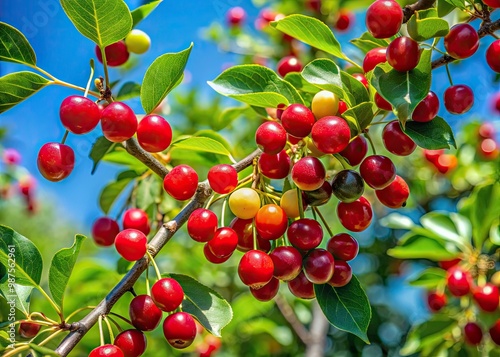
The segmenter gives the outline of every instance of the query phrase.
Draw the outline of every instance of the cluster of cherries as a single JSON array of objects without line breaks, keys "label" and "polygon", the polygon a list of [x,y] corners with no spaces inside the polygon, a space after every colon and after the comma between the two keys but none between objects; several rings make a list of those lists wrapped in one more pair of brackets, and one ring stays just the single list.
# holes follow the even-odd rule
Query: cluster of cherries
[{"label": "cluster of cherries", "polygon": [[[130,53],[141,54],[145,53],[150,48],[151,42],[150,37],[144,32],[137,29],[133,29],[124,40],[121,40],[105,47],[105,53],[107,65],[113,67],[120,66],[127,62],[130,56]],[[100,48],[96,45],[95,52],[98,60],[103,63],[102,53]]]},{"label": "cluster of cherries", "polygon": [[[449,295],[444,291],[429,291],[427,298],[428,306],[432,312],[438,312],[444,308],[448,303],[448,296],[458,298],[472,296],[471,301],[482,311],[489,313],[493,313],[498,311],[500,295],[498,287],[491,282],[476,285],[470,271],[464,266],[460,265],[461,259],[460,258],[452,260],[440,262],[441,268],[447,270],[446,285]],[[483,339],[483,329],[479,321],[468,321],[463,327],[463,335],[466,343],[472,345],[479,345]],[[500,346],[500,318],[489,328],[489,334],[493,342]]]}]

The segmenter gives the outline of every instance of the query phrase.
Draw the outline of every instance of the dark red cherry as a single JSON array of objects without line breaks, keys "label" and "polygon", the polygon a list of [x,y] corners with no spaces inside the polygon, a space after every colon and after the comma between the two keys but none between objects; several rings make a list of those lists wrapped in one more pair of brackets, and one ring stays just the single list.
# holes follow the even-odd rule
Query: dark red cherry
[{"label": "dark red cherry", "polygon": [[392,111],[392,105],[386,100],[378,93],[375,93],[374,98],[375,103],[379,109],[385,110],[388,111]]},{"label": "dark red cherry", "polygon": [[456,258],[456,259],[441,261],[438,262],[438,265],[443,269],[448,270],[453,267],[460,263],[463,260],[460,258]]},{"label": "dark red cherry", "polygon": [[119,102],[114,102],[105,107],[101,114],[101,126],[103,134],[109,141],[116,142],[121,142],[129,139],[136,133],[138,125],[137,119],[132,109],[126,104]]},{"label": "dark red cherry", "polygon": [[209,210],[201,208],[199,208],[193,211],[188,219],[187,225],[187,229],[188,233],[193,240],[200,242],[206,242],[210,241],[213,237],[217,229],[218,223],[217,217],[215,213]]},{"label": "dark red cherry", "polygon": [[303,191],[305,198],[306,204],[312,206],[320,206],[326,204],[330,200],[332,193],[332,186],[326,180],[321,187],[315,190],[311,191]]},{"label": "dark red cherry", "polygon": [[108,217],[99,217],[94,223],[92,227],[92,236],[97,245],[104,246],[109,246],[113,245],[116,235],[121,231],[116,221]]},{"label": "dark red cherry", "polygon": [[373,188],[378,190],[387,187],[394,179],[396,174],[396,170],[395,166],[392,161],[388,157],[380,155],[372,155],[365,158],[360,166],[360,172],[361,176],[368,185]]},{"label": "dark red cherry", "polygon": [[210,249],[208,245],[208,243],[207,242],[204,246],[203,251],[204,255],[207,260],[208,261],[214,264],[221,264],[225,262],[231,257],[232,253],[229,254],[229,255],[222,257],[218,257],[213,254]]},{"label": "dark red cherry", "polygon": [[449,55],[457,59],[462,59],[467,58],[473,55],[477,50],[479,46],[479,38],[478,34],[474,28],[470,24],[464,23],[460,23],[452,27],[449,32],[444,38],[444,45]]},{"label": "dark red cherry", "polygon": [[427,301],[429,308],[432,312],[437,312],[441,310],[447,303],[447,298],[445,294],[436,292],[430,292],[427,297]]},{"label": "dark red cherry", "polygon": [[291,293],[297,297],[304,299],[311,299],[315,298],[315,294],[314,287],[313,283],[310,282],[305,275],[303,271],[298,276],[292,280],[288,281],[288,287]]},{"label": "dark red cherry", "polygon": [[282,114],[281,118],[282,124],[285,130],[291,135],[297,138],[303,138],[309,135],[316,120],[311,110],[305,106],[301,104],[292,104],[285,109]]},{"label": "dark red cherry", "polygon": [[474,103],[474,94],[472,90],[469,86],[463,85],[454,85],[449,87],[445,90],[444,97],[444,101],[445,107],[447,111],[453,114],[462,114],[468,112],[472,107]]},{"label": "dark red cherry", "polygon": [[281,153],[275,154],[270,154],[262,153],[259,158],[258,163],[259,171],[265,176],[272,179],[282,179],[288,176],[291,166],[291,160],[285,149],[280,152]]},{"label": "dark red cherry", "polygon": [[351,166],[357,166],[363,160],[367,153],[368,147],[366,139],[362,136],[357,136],[352,140],[344,150],[339,153],[348,161]]},{"label": "dark red cherry", "polygon": [[366,26],[369,32],[376,38],[388,38],[397,34],[403,22],[403,12],[400,5],[396,1],[390,0],[377,0],[370,5],[366,13]]},{"label": "dark red cherry", "polygon": [[351,231],[358,232],[365,230],[370,224],[373,216],[371,205],[362,195],[358,200],[350,203],[339,202],[337,209],[337,214],[342,225],[347,229]]},{"label": "dark red cherry", "polygon": [[378,64],[383,63],[387,61],[386,54],[386,50],[388,50],[384,47],[380,47],[378,48],[374,48],[367,52],[363,61],[363,71],[366,73],[374,69]]},{"label": "dark red cherry", "polygon": [[280,153],[285,147],[287,140],[287,132],[280,123],[272,121],[267,121],[259,126],[256,132],[255,137],[256,142],[259,148],[265,153],[271,155]]},{"label": "dark red cherry", "polygon": [[332,277],[327,283],[333,287],[342,287],[346,285],[351,281],[352,277],[352,270],[350,266],[347,262],[337,259],[334,264],[334,273]]},{"label": "dark red cherry", "polygon": [[84,134],[89,132],[95,128],[99,122],[101,115],[100,111],[96,103],[86,97],[74,95],[65,98],[61,104],[59,113],[61,121],[64,127],[69,131],[76,134]]},{"label": "dark red cherry", "polygon": [[500,0],[483,0],[483,3],[493,8],[500,8]]},{"label": "dark red cherry", "polygon": [[430,121],[435,118],[438,112],[439,108],[439,100],[437,96],[434,92],[430,91],[426,97],[417,105],[412,115],[412,120],[419,122],[426,122]]},{"label": "dark red cherry", "polygon": [[339,233],[330,238],[327,243],[327,250],[337,259],[345,261],[349,261],[354,259],[357,255],[359,251],[359,247],[358,243],[356,239],[350,235],[346,233]]},{"label": "dark red cherry", "polygon": [[279,290],[279,281],[277,278],[273,277],[268,283],[258,289],[253,289],[255,288],[250,287],[250,291],[251,293],[257,300],[262,301],[269,301],[273,299],[277,294]]},{"label": "dark red cherry", "polygon": [[295,248],[290,246],[281,246],[274,249],[269,255],[273,261],[274,267],[274,271],[273,276],[280,280],[287,281],[294,279],[301,272],[302,268],[302,256],[300,252]]},{"label": "dark red cherry", "polygon": [[209,171],[207,176],[209,183],[210,187],[217,193],[222,194],[226,194],[231,192],[235,189],[238,184],[238,174],[236,170],[233,166],[226,164],[220,164],[212,167]]},{"label": "dark red cherry", "polygon": [[177,312],[165,318],[163,325],[163,329],[164,335],[168,343],[173,347],[177,349],[182,349],[186,348],[192,344],[196,336],[196,332],[197,332],[195,320],[193,318],[189,313],[183,312]]},{"label": "dark red cherry", "polygon": [[336,116],[328,116],[322,118],[315,122],[312,128],[311,135],[314,144],[322,153],[333,154],[338,153],[345,149],[349,143],[351,136],[349,125],[347,123],[344,119]]},{"label": "dark red cherry", "polygon": [[390,152],[396,155],[401,156],[405,156],[409,155],[416,149],[416,145],[414,141],[407,135],[403,132],[400,125],[397,120],[388,123],[384,128],[382,135],[383,142],[386,149]]},{"label": "dark red cherry", "polygon": [[478,324],[473,322],[468,322],[464,327],[464,332],[465,342],[470,345],[477,345],[481,343],[483,337],[483,333],[481,328]]},{"label": "dark red cherry", "polygon": [[142,331],[151,331],[155,329],[159,324],[162,317],[162,312],[155,304],[152,298],[148,295],[139,295],[134,297],[130,304],[129,311],[130,319],[134,327]]},{"label": "dark red cherry", "polygon": [[227,227],[222,227],[217,229],[213,237],[207,244],[209,249],[215,256],[219,258],[223,258],[232,254],[236,248],[238,241],[238,236],[235,231],[231,228]]},{"label": "dark red cherry", "polygon": [[151,289],[151,297],[155,303],[157,307],[166,312],[171,312],[177,309],[181,304],[184,298],[184,293],[183,289],[179,283],[175,280],[171,278],[162,278],[153,285]]},{"label": "dark red cherry", "polygon": [[238,274],[242,282],[251,288],[258,289],[267,284],[273,278],[274,268],[273,261],[268,254],[259,250],[250,250],[243,255],[238,266]]},{"label": "dark red cherry", "polygon": [[134,229],[138,230],[142,232],[146,235],[148,235],[150,231],[150,226],[149,219],[145,211],[141,209],[135,208],[131,208],[126,211],[123,215],[122,224],[124,229]]},{"label": "dark red cherry", "polygon": [[[253,219],[242,219],[236,217],[230,222],[230,227],[234,229],[238,236],[238,240],[237,249],[242,252],[246,252],[250,250],[254,249],[253,232]],[[271,248],[271,244],[269,240],[262,239],[257,233],[257,249],[261,250],[265,252],[269,252]]]},{"label": "dark red cherry", "polygon": [[414,69],[418,65],[420,58],[420,49],[418,43],[409,37],[402,36],[395,39],[391,42],[387,48],[387,62],[396,70],[400,72],[406,72]]},{"label": "dark red cherry", "polygon": [[333,275],[334,271],[334,259],[331,253],[324,249],[318,248],[312,250],[308,253],[304,259],[303,265],[304,273],[309,281],[315,284],[324,284],[328,282]]},{"label": "dark red cherry", "polygon": [[369,84],[367,79],[363,74],[359,73],[355,73],[351,75],[353,77],[364,85],[367,89],[369,88]]},{"label": "dark red cherry", "polygon": [[486,59],[487,63],[493,71],[498,72],[500,73],[500,40],[496,40],[490,44],[486,52]]},{"label": "dark red cherry", "polygon": [[364,190],[364,181],[360,175],[356,171],[352,170],[342,170],[335,175],[332,181],[331,185],[333,194],[342,202],[352,202],[356,200],[363,194]]},{"label": "dark red cherry", "polygon": [[73,149],[67,145],[53,142],[54,143],[47,143],[42,146],[38,154],[37,161],[37,165],[40,172],[44,178],[50,181],[55,182],[61,181],[70,175],[74,167],[75,162],[75,158]]},{"label": "dark red cherry", "polygon": [[493,312],[498,308],[499,304],[499,291],[498,287],[490,283],[488,283],[480,287],[476,287],[473,292],[473,298],[479,307],[483,310],[489,312]]},{"label": "dark red cherry", "polygon": [[489,333],[492,340],[495,344],[500,345],[500,320],[499,318],[491,328],[490,327]]},{"label": "dark red cherry", "polygon": [[[122,40],[105,47],[105,52],[107,65],[112,67],[119,66],[125,63],[128,59],[130,55],[124,40]],[[99,62],[103,62],[102,54],[100,49],[97,45],[95,48],[95,52]]]},{"label": "dark red cherry", "polygon": [[283,58],[278,62],[277,67],[277,72],[283,77],[285,77],[288,73],[293,72],[300,72],[302,69],[302,65],[300,61],[294,56],[288,56]]},{"label": "dark red cherry", "polygon": [[398,175],[396,175],[394,180],[386,187],[382,189],[375,191],[377,197],[381,203],[390,208],[396,209],[397,208],[404,207],[409,196],[410,191],[408,186],[405,180]]},{"label": "dark red cherry", "polygon": [[303,218],[295,221],[290,225],[287,231],[287,236],[290,243],[295,247],[304,251],[307,251],[316,248],[321,242],[323,238],[323,231],[321,226],[316,220],[307,218]]},{"label": "dark red cherry", "polygon": [[124,357],[138,357],[142,355],[145,351],[147,346],[147,342],[146,337],[143,332],[139,330],[133,329],[123,331],[117,335],[114,341],[114,345],[118,347],[123,351]]},{"label": "dark red cherry", "polygon": [[354,16],[351,12],[343,10],[340,10],[339,14],[335,23],[335,29],[342,32],[348,30],[352,24],[354,20]]},{"label": "dark red cherry", "polygon": [[317,189],[321,187],[325,181],[326,173],[325,167],[324,167],[322,162],[318,158],[314,157],[304,157],[295,163],[292,168],[291,172],[291,176],[293,181],[301,190],[308,191],[312,191]]},{"label": "dark red cherry", "polygon": [[146,115],[139,123],[137,129],[137,139],[141,147],[146,151],[154,153],[163,151],[168,148],[172,140],[172,130],[170,124],[162,117],[158,115]]},{"label": "dark red cherry", "polygon": [[20,336],[26,339],[30,339],[35,337],[41,329],[41,325],[36,323],[26,321],[22,321],[19,325],[19,327],[18,331]]},{"label": "dark red cherry", "polygon": [[447,275],[447,285],[449,290],[451,294],[458,297],[466,295],[470,292],[471,286],[471,277],[469,272],[464,271],[461,267],[456,266],[448,270]]},{"label": "dark red cherry", "polygon": [[175,167],[165,176],[163,184],[165,191],[171,196],[177,200],[183,201],[192,198],[196,192],[198,185],[198,176],[195,170],[191,167],[187,165],[182,164]]},{"label": "dark red cherry", "polygon": [[124,357],[124,354],[120,348],[114,345],[108,344],[97,347],[90,352],[89,357]]}]

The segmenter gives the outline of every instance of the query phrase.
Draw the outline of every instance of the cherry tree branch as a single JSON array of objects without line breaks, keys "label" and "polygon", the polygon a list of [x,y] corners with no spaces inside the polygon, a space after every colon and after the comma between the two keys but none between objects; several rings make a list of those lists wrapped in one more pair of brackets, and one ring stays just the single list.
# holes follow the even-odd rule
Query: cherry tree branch
[{"label": "cherry tree branch", "polygon": [[295,313],[292,308],[286,300],[282,295],[278,294],[274,299],[275,302],[282,315],[287,321],[290,325],[301,341],[307,346],[311,339],[310,333],[305,327],[298,319]]},{"label": "cherry tree branch", "polygon": [[436,0],[420,0],[413,4],[407,5],[403,8],[403,12],[404,16],[403,21],[404,23],[408,22],[411,17],[415,12],[416,11],[423,10],[431,8],[434,4]]},{"label": "cherry tree branch", "polygon": [[136,139],[132,138],[123,143],[123,144],[128,153],[135,157],[142,162],[149,168],[163,179],[169,172],[168,169],[154,157],[143,149],[141,148]]},{"label": "cherry tree branch", "polygon": [[312,322],[310,328],[310,340],[307,346],[305,356],[308,357],[320,357],[324,356],[326,341],[326,337],[330,325],[316,299],[313,303],[313,317]]}]

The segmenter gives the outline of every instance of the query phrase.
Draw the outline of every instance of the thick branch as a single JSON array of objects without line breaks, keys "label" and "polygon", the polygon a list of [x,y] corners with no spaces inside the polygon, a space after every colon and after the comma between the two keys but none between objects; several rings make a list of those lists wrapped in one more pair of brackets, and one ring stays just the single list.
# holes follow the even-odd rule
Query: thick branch
[{"label": "thick branch", "polygon": [[416,11],[423,10],[431,8],[434,4],[436,0],[420,0],[413,4],[407,5],[403,8],[404,19],[403,20],[404,23],[408,22],[411,17],[414,13]]},{"label": "thick branch", "polygon": [[305,327],[298,319],[289,303],[286,301],[284,297],[278,294],[274,299],[277,306],[283,316],[288,322],[294,331],[300,339],[305,345],[308,345],[311,339],[310,333]]},{"label": "thick branch", "polygon": [[307,346],[305,356],[308,357],[320,357],[324,356],[326,341],[326,335],[328,331],[329,327],[329,323],[319,305],[317,301],[313,301],[313,319],[310,328],[310,342]]},{"label": "thick branch", "polygon": [[123,143],[128,153],[135,157],[142,162],[154,172],[162,178],[164,178],[169,172],[163,164],[162,164],[155,158],[149,153],[142,149],[134,138],[132,138]]}]

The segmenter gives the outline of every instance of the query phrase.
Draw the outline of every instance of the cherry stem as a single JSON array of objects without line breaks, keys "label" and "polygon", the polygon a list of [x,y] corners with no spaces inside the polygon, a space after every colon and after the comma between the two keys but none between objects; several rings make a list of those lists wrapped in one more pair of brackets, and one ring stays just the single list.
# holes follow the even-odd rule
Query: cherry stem
[{"label": "cherry stem", "polygon": [[98,319],[99,332],[100,340],[100,345],[103,346],[105,344],[102,325],[102,320],[103,318],[101,314]]},{"label": "cherry stem", "polygon": [[320,218],[328,232],[331,238],[334,235],[333,232],[329,226],[326,220],[320,210],[316,207],[312,207],[314,212],[315,210],[316,212]]},{"label": "cherry stem", "polygon": [[124,317],[118,314],[113,312],[109,312],[108,316],[109,315],[111,315],[121,319],[122,320],[132,326],[133,326],[132,322]]},{"label": "cherry stem", "polygon": [[228,203],[228,199],[226,196],[226,199],[224,199],[222,206],[220,221],[220,223],[221,227],[225,227],[225,218],[226,208]]},{"label": "cherry stem", "polygon": [[[115,326],[119,332],[122,332],[123,330],[121,326],[112,318],[109,315],[105,318],[108,320],[112,322]],[[114,341],[114,336],[113,338],[113,343]]]},{"label": "cherry stem", "polygon": [[94,308],[95,307],[90,306],[86,306],[78,309],[74,311],[66,317],[66,322],[69,322],[72,317],[73,317],[80,312],[90,309],[90,310]]},{"label": "cherry stem", "polygon": [[451,86],[455,85],[453,83],[452,77],[450,72],[448,62],[445,66],[447,75]]},{"label": "cherry stem", "polygon": [[103,317],[103,318],[107,326],[109,335],[110,337],[110,342],[113,343],[114,341],[114,334],[112,330],[112,327],[108,320],[106,316]]},{"label": "cherry stem", "polygon": [[66,140],[68,136],[69,132],[70,131],[66,130],[63,137],[61,141],[61,144],[65,144]]},{"label": "cherry stem", "polygon": [[365,133],[364,134],[366,138],[369,142],[373,153],[375,155],[377,154],[376,151],[374,144],[369,134],[367,132]]},{"label": "cherry stem", "polygon": [[43,289],[43,288],[38,285],[36,287],[41,294],[47,299],[58,315],[61,321],[65,320],[62,312],[59,307],[52,299]]},{"label": "cherry stem", "polygon": [[146,253],[151,263],[154,268],[158,280],[161,280],[162,278],[160,271],[158,267],[154,258],[148,250],[147,253]]},{"label": "cherry stem", "polygon": [[338,160],[343,167],[345,169],[349,168],[352,166],[348,164],[343,156],[339,154],[334,154],[333,156]]},{"label": "cherry stem", "polygon": [[89,91],[93,76],[94,76],[94,60],[92,59],[91,58],[90,63],[91,70],[90,73],[89,80],[88,80],[86,88],[85,87],[84,97],[87,97],[89,92]]},{"label": "cherry stem", "polygon": [[43,314],[39,312],[32,312],[29,316],[30,319],[32,319],[32,317],[36,316],[40,317],[47,322],[51,323],[53,325],[58,325],[59,323],[49,318]]},{"label": "cherry stem", "polygon": [[146,269],[145,273],[146,277],[146,294],[149,295],[150,295],[150,291],[149,278],[149,269]]},{"label": "cherry stem", "polygon": [[107,90],[109,88],[110,84],[108,68],[106,56],[105,51],[105,46],[104,48],[100,47],[101,52],[102,56],[102,60],[104,69],[105,77],[105,90]]},{"label": "cherry stem", "polygon": [[296,188],[298,197],[299,213],[301,219],[305,218],[304,217],[304,210],[302,196],[302,191],[298,187]]},{"label": "cherry stem", "polygon": [[255,221],[255,218],[253,218],[252,227],[253,242],[253,246],[254,250],[257,250],[258,247],[257,236]]}]

